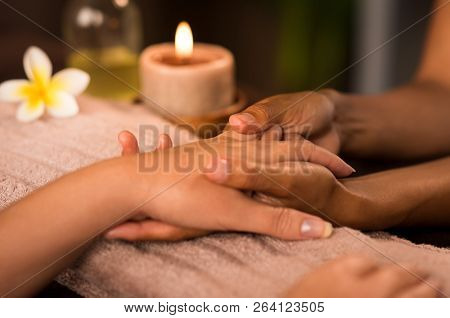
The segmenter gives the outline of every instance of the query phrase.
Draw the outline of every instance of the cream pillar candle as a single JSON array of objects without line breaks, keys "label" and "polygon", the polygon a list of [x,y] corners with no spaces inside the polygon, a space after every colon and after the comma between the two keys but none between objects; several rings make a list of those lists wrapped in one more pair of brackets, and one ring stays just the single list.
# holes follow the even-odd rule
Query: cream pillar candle
[{"label": "cream pillar candle", "polygon": [[234,74],[234,58],[230,51],[220,46],[200,43],[193,44],[192,35],[189,28],[186,32],[186,24],[181,23],[177,30],[175,45],[171,43],[153,45],[144,50],[140,58],[140,72],[141,90],[145,102],[154,107],[151,103],[156,103],[173,115],[199,117],[233,104],[236,97]]}]

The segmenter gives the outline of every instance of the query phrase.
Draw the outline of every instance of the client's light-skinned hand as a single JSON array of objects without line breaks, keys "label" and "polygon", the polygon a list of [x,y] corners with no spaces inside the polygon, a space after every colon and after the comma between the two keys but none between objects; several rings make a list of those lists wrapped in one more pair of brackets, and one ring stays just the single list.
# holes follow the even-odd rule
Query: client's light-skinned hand
[{"label": "client's light-skinned hand", "polygon": [[253,134],[262,133],[274,125],[278,125],[283,129],[283,140],[296,139],[306,137],[317,146],[322,147],[334,153],[338,153],[341,145],[341,138],[338,133],[338,130],[334,121],[335,111],[335,107],[333,101],[339,94],[332,90],[327,89],[316,92],[309,91],[287,94],[283,94],[270,97],[260,101],[250,106],[242,112],[231,116],[229,120],[229,125],[233,131],[243,134]]},{"label": "client's light-skinned hand", "polygon": [[[174,187],[172,194],[178,198],[170,200],[167,209],[160,205],[155,209],[160,211],[149,216],[165,222],[153,221],[145,220],[147,226],[143,227],[141,222],[123,224],[109,233],[107,237],[130,239],[174,239],[185,238],[202,234],[196,230],[192,230],[188,228],[197,227],[202,229],[221,230],[232,230],[262,233],[287,239],[298,239],[329,236],[331,229],[330,225],[317,218],[301,212],[285,208],[276,208],[262,204],[250,199],[242,193],[228,190],[222,187],[215,187],[202,176],[198,175],[191,178],[193,184],[183,189],[188,182],[182,182],[179,187]],[[171,219],[168,212],[177,213],[179,208],[187,210],[190,205],[195,209],[200,210],[204,209],[208,215],[215,213],[221,219],[218,224],[211,226],[203,224],[207,219],[202,218],[197,221],[190,217],[188,222],[180,221],[177,217]],[[223,136],[208,142],[213,147],[216,153],[224,152],[225,137]],[[268,153],[263,160],[276,160],[279,153],[283,148]],[[198,144],[192,144],[183,149],[196,150]],[[124,146],[125,149],[133,149],[133,142],[136,147],[137,143],[133,138],[132,146]],[[243,153],[241,148],[238,144],[233,146]],[[172,177],[170,173],[163,181],[165,182]],[[338,166],[338,170],[344,168],[345,164]],[[180,228],[166,223],[174,224],[185,228]],[[352,171],[347,166],[347,174]],[[256,140],[260,148],[262,143]],[[195,200],[196,195],[201,196]],[[161,215],[165,210],[167,214]],[[229,221],[233,222],[230,227]],[[181,149],[174,149],[175,152]]]},{"label": "client's light-skinned hand", "polygon": [[378,298],[395,297],[418,298],[443,296],[439,291],[441,287],[441,283],[427,273],[417,268],[406,265],[388,264],[377,261],[362,255],[353,255],[338,258],[322,265],[307,274],[300,280],[292,286],[289,291],[281,296],[296,298],[339,298],[356,297],[360,298],[373,297]]},{"label": "client's light-skinned hand", "polygon": [[[176,226],[163,222],[149,218],[138,216],[135,221],[130,221],[117,225],[105,233],[106,237],[112,239],[139,240],[177,241],[202,236],[208,234],[209,231],[187,228]],[[139,152],[139,146],[136,138],[130,131],[121,131],[118,136],[118,140],[122,148],[122,156],[138,154]],[[162,150],[170,148],[173,146],[170,136],[166,134],[161,134],[159,137],[157,150]]]}]

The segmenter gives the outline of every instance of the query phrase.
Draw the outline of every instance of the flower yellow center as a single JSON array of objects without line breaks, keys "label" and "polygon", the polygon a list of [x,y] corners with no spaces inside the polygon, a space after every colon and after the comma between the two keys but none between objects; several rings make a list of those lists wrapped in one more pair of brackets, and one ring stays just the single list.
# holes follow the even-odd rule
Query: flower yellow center
[{"label": "flower yellow center", "polygon": [[28,102],[30,107],[36,107],[42,102],[48,106],[49,105],[53,104],[54,96],[54,92],[56,91],[56,87],[46,78],[42,74],[38,69],[33,69],[33,80],[21,88],[19,93],[26,98]]}]

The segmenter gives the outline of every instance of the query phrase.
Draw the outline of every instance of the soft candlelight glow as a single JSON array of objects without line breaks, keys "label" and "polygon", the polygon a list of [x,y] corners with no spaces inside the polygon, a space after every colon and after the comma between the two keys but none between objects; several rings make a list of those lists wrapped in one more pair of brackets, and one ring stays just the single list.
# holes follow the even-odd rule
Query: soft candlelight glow
[{"label": "soft candlelight glow", "polygon": [[193,37],[190,26],[187,22],[183,21],[184,22],[180,22],[177,28],[175,36],[175,53],[177,58],[184,59],[191,57],[193,52]]},{"label": "soft candlelight glow", "polygon": [[[175,43],[162,43],[152,45],[144,50],[140,58],[140,83],[142,91],[142,95],[148,97],[150,107],[155,108],[154,104],[164,105],[166,112],[173,115],[181,116],[182,122],[195,123],[193,127],[198,124],[197,119],[202,118],[207,122],[209,117],[214,118],[223,112],[228,114],[228,107],[234,105],[236,94],[234,75],[234,61],[232,53],[228,50],[217,45],[202,43],[193,43],[192,32],[187,22],[181,22],[177,28],[175,36]],[[160,112],[165,116],[165,112]]]}]

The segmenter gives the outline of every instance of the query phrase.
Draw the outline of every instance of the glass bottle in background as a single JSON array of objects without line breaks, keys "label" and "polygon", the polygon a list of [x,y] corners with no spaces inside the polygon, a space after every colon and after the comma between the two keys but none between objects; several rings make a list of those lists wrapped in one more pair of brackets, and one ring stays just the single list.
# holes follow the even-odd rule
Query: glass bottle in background
[{"label": "glass bottle in background", "polygon": [[84,70],[90,74],[91,82],[86,93],[96,96],[112,99],[130,101],[137,97],[138,81],[138,55],[142,45],[142,25],[140,11],[132,0],[70,0],[64,13],[63,26],[63,33],[65,40],[81,53],[71,52],[67,61],[68,66]]}]

